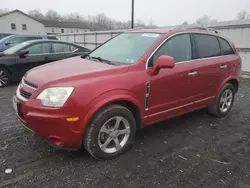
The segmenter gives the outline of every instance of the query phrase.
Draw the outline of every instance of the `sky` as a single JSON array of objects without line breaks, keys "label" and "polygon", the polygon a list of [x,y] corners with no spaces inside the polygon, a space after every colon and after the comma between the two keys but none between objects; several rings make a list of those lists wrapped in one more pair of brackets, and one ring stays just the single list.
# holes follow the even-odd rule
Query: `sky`
[{"label": "sky", "polygon": [[[236,18],[238,12],[244,9],[250,13],[250,0],[135,0],[135,20],[141,20],[147,24],[148,24],[152,21],[154,25],[163,26],[177,25],[187,21],[192,23],[205,14],[213,18],[221,21],[232,20]],[[18,9],[22,11],[27,12],[32,9],[40,9],[44,13],[50,9],[54,9],[62,15],[77,12],[83,16],[94,15],[102,13],[111,18],[116,20],[125,21],[129,20],[131,17],[131,0],[56,0],[0,0],[1,5],[0,9],[10,9],[8,10]]]}]

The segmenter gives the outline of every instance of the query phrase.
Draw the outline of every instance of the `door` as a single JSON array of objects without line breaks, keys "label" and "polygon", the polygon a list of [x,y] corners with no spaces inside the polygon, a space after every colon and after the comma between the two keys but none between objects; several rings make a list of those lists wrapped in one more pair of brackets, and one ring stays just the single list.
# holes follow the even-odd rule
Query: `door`
[{"label": "door", "polygon": [[[146,114],[151,117],[151,121],[154,122],[154,119],[163,119],[168,116],[184,111],[188,108],[192,108],[188,101],[192,97],[193,83],[192,83],[195,75],[189,75],[195,70],[192,63],[193,56],[191,39],[189,34],[181,34],[171,38],[164,43],[156,52],[151,58],[148,63],[149,69],[153,67],[154,62],[162,55],[167,55],[171,56],[175,59],[176,63],[174,68],[170,69],[161,69],[158,75],[152,76],[148,75],[147,78],[148,78],[145,91],[146,91],[145,106]],[[149,93],[146,93],[148,89]]]},{"label": "door", "polygon": [[219,66],[222,66],[221,61],[221,51],[219,41],[216,36],[205,34],[193,34],[196,48],[196,54],[197,59],[195,63],[196,65],[196,70],[197,72],[196,79],[194,79],[193,83],[195,86],[193,92],[194,97],[195,95],[194,101],[199,105],[208,104],[214,97],[216,91],[219,86],[223,81],[223,74],[224,70]]},{"label": "door", "polygon": [[63,43],[53,43],[52,46],[53,55],[52,57],[53,61],[61,60],[64,59],[68,58],[73,57],[73,53],[71,52],[71,48],[69,44]]},{"label": "door", "polygon": [[35,67],[48,63],[52,61],[51,46],[51,44],[49,43],[36,43],[26,48],[29,52],[27,56],[25,57],[17,57],[17,65],[19,68],[19,76],[21,77],[29,70]]}]

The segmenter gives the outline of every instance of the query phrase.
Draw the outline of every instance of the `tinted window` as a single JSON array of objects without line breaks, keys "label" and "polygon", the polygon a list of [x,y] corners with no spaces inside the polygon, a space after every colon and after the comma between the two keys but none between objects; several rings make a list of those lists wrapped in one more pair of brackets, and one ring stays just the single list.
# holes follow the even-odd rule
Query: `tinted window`
[{"label": "tinted window", "polygon": [[71,51],[76,51],[74,50],[79,49],[75,46],[71,45],[70,47]]},{"label": "tinted window", "polygon": [[70,49],[70,46],[67,44],[63,44],[57,43],[55,44],[53,44],[53,49],[54,53],[59,53],[68,52],[72,51]]},{"label": "tinted window", "polygon": [[195,34],[195,38],[198,56],[198,58],[204,58],[216,56],[219,56],[221,52],[220,53],[220,48],[219,43],[216,37],[211,35]]},{"label": "tinted window", "polygon": [[29,50],[29,54],[43,54],[50,53],[50,44],[46,43],[42,43],[40,44],[36,44],[26,49]]},{"label": "tinted window", "polygon": [[234,54],[234,52],[232,48],[227,41],[221,38],[218,38],[221,45],[222,51],[222,55],[227,55]]},{"label": "tinted window", "polygon": [[21,37],[13,37],[6,42],[8,42],[12,45],[14,45],[18,44],[22,42]]},{"label": "tinted window", "polygon": [[21,37],[21,42],[23,42],[31,40],[38,40],[43,38],[41,37]]},{"label": "tinted window", "polygon": [[183,35],[179,35],[174,37],[170,39],[158,49],[158,50],[152,57],[149,62],[149,67],[152,67],[154,62],[162,55],[166,55],[170,56],[174,58],[176,62],[187,61],[192,59],[192,52],[190,36],[187,34]]}]

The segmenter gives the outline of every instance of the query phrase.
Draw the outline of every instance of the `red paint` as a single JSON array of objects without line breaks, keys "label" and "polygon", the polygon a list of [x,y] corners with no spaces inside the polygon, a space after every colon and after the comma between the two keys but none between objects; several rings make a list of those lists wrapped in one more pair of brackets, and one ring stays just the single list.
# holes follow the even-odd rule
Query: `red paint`
[{"label": "red paint", "polygon": [[[19,116],[20,121],[26,126],[31,129],[57,146],[68,148],[80,148],[86,128],[93,117],[99,109],[111,103],[119,101],[127,101],[135,105],[140,113],[140,127],[142,127],[205,107],[212,102],[222,86],[227,82],[231,80],[239,80],[241,69],[241,59],[237,53],[234,55],[195,60],[189,63],[184,63],[174,64],[173,58],[167,56],[163,56],[158,60],[153,68],[146,69],[146,63],[148,58],[157,47],[168,37],[179,31],[171,31],[157,30],[157,32],[166,34],[136,63],[126,66],[114,66],[102,63],[91,61],[77,57],[72,58],[53,63],[36,68],[26,73],[25,78],[28,81],[38,86],[37,90],[33,91],[32,98],[25,102],[19,99],[21,106],[22,115]],[[42,106],[41,101],[35,98],[46,88],[55,86],[74,86],[75,90],[62,108],[51,108]],[[150,81],[150,97],[148,105],[148,110],[145,109],[145,84]],[[67,122],[65,119],[71,117],[79,117],[78,122]],[[198,70],[199,74],[189,77],[188,73]],[[32,89],[25,86],[20,86],[25,90],[30,92]],[[228,69],[220,69],[220,66],[227,64]],[[136,32],[151,32],[148,30],[142,30]],[[180,32],[187,32],[191,30],[183,30]]]}]

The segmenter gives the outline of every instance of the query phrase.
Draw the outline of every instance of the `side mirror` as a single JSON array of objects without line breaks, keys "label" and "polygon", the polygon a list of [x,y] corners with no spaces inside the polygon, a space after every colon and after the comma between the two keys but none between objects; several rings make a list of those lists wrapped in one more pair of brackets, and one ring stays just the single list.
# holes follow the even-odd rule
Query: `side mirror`
[{"label": "side mirror", "polygon": [[21,50],[19,53],[19,57],[22,58],[26,58],[29,53],[29,51],[27,50]]},{"label": "side mirror", "polygon": [[174,68],[175,64],[175,61],[173,57],[165,55],[163,55],[159,57],[155,62],[151,72],[152,75],[157,75],[159,73],[160,69],[167,68]]},{"label": "side mirror", "polygon": [[11,43],[7,41],[7,42],[4,43],[6,47],[7,46],[11,44]]}]

